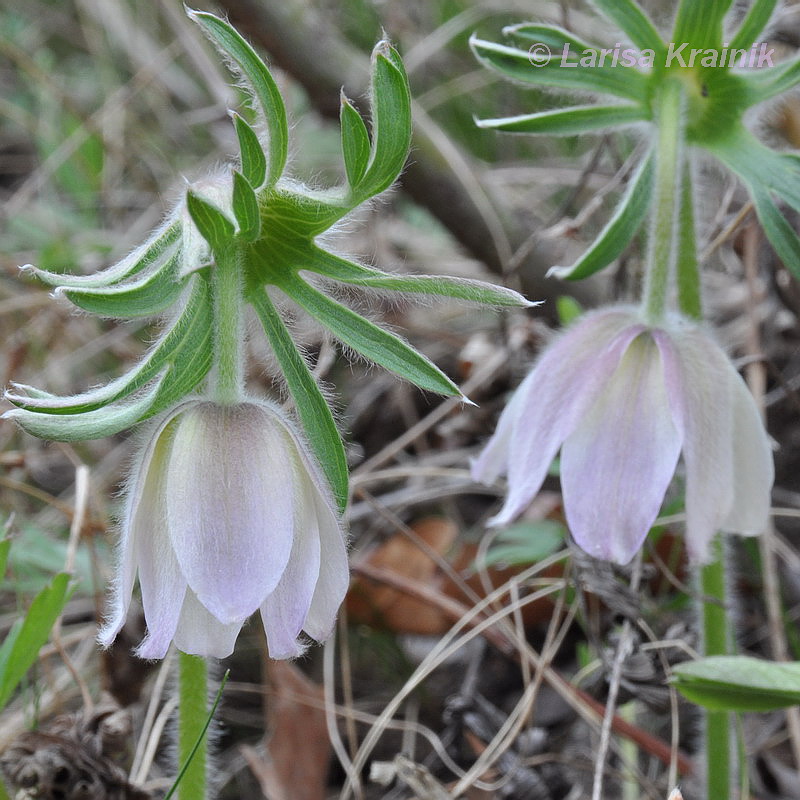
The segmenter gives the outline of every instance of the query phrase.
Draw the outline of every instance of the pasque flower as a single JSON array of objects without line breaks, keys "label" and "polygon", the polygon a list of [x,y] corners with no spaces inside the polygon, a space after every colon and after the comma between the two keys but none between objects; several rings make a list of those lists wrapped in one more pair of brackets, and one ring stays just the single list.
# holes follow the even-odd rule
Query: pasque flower
[{"label": "pasque flower", "polygon": [[157,425],[139,458],[128,488],[112,611],[99,639],[109,645],[125,622],[137,572],[148,632],[136,653],[145,658],[163,658],[172,640],[185,653],[223,658],[231,653],[242,625],[251,614],[260,610],[272,658],[290,658],[302,653],[301,631],[317,641],[328,637],[349,582],[345,539],[334,502],[317,466],[288,419],[270,403],[252,400],[224,406],[193,398],[175,407]]},{"label": "pasque flower", "polygon": [[555,455],[561,447],[561,479],[566,519],[576,543],[592,556],[626,564],[641,546],[658,513],[682,453],[685,468],[686,540],[689,558],[700,563],[709,559],[709,544],[718,529],[750,535],[761,533],[767,521],[774,470],[769,442],[751,394],[725,354],[699,325],[679,317],[670,317],[660,326],[649,326],[634,308],[615,307],[587,314],[548,346],[501,416],[496,432],[473,466],[473,478],[490,483],[502,473],[508,474],[508,496],[492,524],[505,525],[522,512],[539,490]]}]

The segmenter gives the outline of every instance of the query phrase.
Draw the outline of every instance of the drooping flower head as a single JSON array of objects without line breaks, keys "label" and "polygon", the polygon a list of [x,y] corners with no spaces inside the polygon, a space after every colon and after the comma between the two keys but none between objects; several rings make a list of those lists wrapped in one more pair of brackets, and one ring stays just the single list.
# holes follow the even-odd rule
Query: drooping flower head
[{"label": "drooping flower head", "polygon": [[148,633],[136,652],[143,658],[163,658],[172,640],[185,653],[222,658],[230,654],[242,625],[255,611],[260,611],[272,658],[291,658],[302,653],[301,631],[319,642],[329,636],[349,583],[345,540],[333,498],[316,464],[292,425],[276,407],[264,401],[250,401],[228,406],[194,398],[176,407],[161,420],[141,453],[127,493],[113,609],[99,639],[108,646],[125,622],[135,579],[138,573]]},{"label": "drooping flower head", "polygon": [[709,558],[709,544],[718,529],[755,536],[766,527],[774,471],[769,442],[752,397],[728,358],[701,326],[674,315],[659,326],[648,325],[634,308],[615,307],[587,314],[548,346],[501,416],[496,432],[473,466],[473,478],[490,483],[503,473],[508,474],[508,495],[500,512],[490,522],[505,526],[525,509],[542,485],[555,454],[561,449],[561,479],[566,519],[576,543],[592,556],[625,564],[636,554],[655,520],[682,454],[685,468],[686,542],[690,559],[701,563]]}]

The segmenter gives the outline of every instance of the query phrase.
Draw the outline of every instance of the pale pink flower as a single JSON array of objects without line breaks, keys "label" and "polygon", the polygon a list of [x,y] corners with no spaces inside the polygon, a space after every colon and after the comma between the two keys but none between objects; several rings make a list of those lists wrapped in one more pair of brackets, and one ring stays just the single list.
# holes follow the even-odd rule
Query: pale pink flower
[{"label": "pale pink flower", "polygon": [[176,407],[159,422],[142,453],[129,485],[121,533],[119,564],[111,614],[99,637],[104,646],[111,643],[126,619],[135,578],[138,573],[148,634],[136,651],[143,658],[163,658],[172,640],[185,653],[222,658],[230,654],[244,621],[259,609],[272,658],[290,658],[302,653],[301,631],[319,642],[329,636],[349,581],[345,539],[333,499],[313,458],[289,421],[275,406],[259,400],[226,406],[195,398]]},{"label": "pale pink flower", "polygon": [[560,473],[566,519],[575,542],[594,557],[625,564],[637,553],[656,518],[682,453],[685,471],[686,540],[689,558],[698,563],[709,560],[709,545],[717,529],[756,536],[767,524],[774,471],[770,444],[751,394],[725,354],[698,324],[673,316],[660,326],[648,326],[634,308],[615,307],[586,314],[547,347],[502,414],[495,433],[472,468],[474,479],[491,484],[502,473],[508,474],[508,493],[501,511],[489,522],[498,526],[507,525],[526,508],[541,487],[553,458],[561,448]]}]

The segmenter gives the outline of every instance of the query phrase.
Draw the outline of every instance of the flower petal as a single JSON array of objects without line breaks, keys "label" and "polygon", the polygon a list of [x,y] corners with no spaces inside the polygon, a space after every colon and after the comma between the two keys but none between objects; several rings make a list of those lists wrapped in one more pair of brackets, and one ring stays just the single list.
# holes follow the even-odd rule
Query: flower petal
[{"label": "flower petal", "polygon": [[163,505],[157,497],[158,492],[163,490],[162,482],[171,433],[164,433],[174,418],[179,409],[175,409],[162,419],[152,432],[137,459],[137,464],[127,486],[125,508],[120,527],[120,538],[117,551],[117,567],[111,593],[109,614],[97,637],[101,645],[109,647],[126,621],[138,565],[137,550],[138,536],[148,536],[156,526],[166,531],[166,521]]},{"label": "flower petal", "polygon": [[302,629],[312,638],[319,642],[326,640],[332,632],[338,611],[346,595],[349,585],[349,565],[345,537],[336,514],[330,505],[319,495],[315,503],[320,540],[321,558],[319,575],[309,610]]},{"label": "flower petal", "polygon": [[496,526],[508,524],[528,505],[541,486],[551,462],[562,443],[569,436],[592,403],[617,365],[627,345],[643,328],[634,313],[627,309],[612,309],[587,315],[558,338],[545,350],[531,374],[520,386],[521,398],[512,402],[513,430],[509,437],[505,428],[500,432],[509,442],[508,474],[509,491],[503,508],[489,523]]},{"label": "flower petal", "polygon": [[225,625],[215,618],[200,602],[191,590],[187,590],[185,596],[174,640],[176,647],[186,653],[204,657],[225,658],[233,652],[235,643],[243,624],[242,620]]},{"label": "flower petal", "polygon": [[629,562],[641,546],[658,513],[681,452],[681,436],[672,421],[659,348],[649,332],[644,332],[630,343],[601,393],[562,446],[561,477],[567,521],[575,541],[592,556],[622,564]]},{"label": "flower petal", "polygon": [[757,535],[764,532],[769,521],[771,490],[774,479],[774,462],[769,440],[754,400],[747,386],[731,365],[731,386],[730,393],[733,404],[733,482],[733,503],[729,513],[721,525],[722,529],[748,535]]},{"label": "flower petal", "polygon": [[735,433],[733,426],[733,401],[731,397],[731,365],[724,353],[700,327],[686,325],[671,331],[679,363],[680,376],[667,382],[673,386],[670,400],[675,418],[680,418],[685,429],[683,453],[686,472],[686,544],[690,561],[704,563],[710,558],[709,545],[733,505],[733,441]]},{"label": "flower petal", "polygon": [[241,621],[254,612],[277,585],[290,557],[294,522],[294,491],[291,458],[292,443],[277,413],[253,402],[228,407],[203,402],[183,414],[175,434],[167,477],[169,533],[182,571],[201,603],[224,624]]},{"label": "flower petal", "polygon": [[315,488],[310,483],[308,476],[297,475],[298,486],[305,486],[297,504],[293,546],[288,564],[277,586],[261,606],[261,615],[266,633],[270,657],[275,659],[292,658],[300,655],[305,648],[297,641],[311,604],[320,570],[320,543],[319,526],[314,500]]}]

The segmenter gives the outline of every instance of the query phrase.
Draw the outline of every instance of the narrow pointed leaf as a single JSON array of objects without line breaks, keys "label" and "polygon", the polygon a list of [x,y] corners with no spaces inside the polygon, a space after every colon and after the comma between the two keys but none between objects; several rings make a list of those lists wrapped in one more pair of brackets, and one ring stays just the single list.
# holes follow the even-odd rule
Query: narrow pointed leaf
[{"label": "narrow pointed leaf", "polygon": [[800,238],[794,228],[787,220],[770,196],[768,192],[757,186],[751,186],[750,191],[755,207],[758,218],[768,239],[786,268],[798,279],[800,279]]},{"label": "narrow pointed leaf", "polygon": [[155,232],[147,241],[111,267],[90,275],[72,275],[41,270],[29,265],[24,268],[46,284],[55,287],[65,287],[85,289],[110,286],[130,278],[152,267],[171,256],[177,247],[181,231],[180,223],[170,221]]},{"label": "narrow pointed leaf", "polygon": [[353,189],[359,184],[366,171],[370,155],[370,143],[367,128],[361,116],[342,92],[341,99],[340,119],[342,152],[348,182]]},{"label": "narrow pointed leaf", "polygon": [[755,43],[768,24],[777,5],[779,0],[755,0],[748,11],[742,23],[729,46],[732,49],[748,49]]},{"label": "narrow pointed leaf", "polygon": [[676,16],[673,32],[673,42],[678,43],[688,42],[692,48],[719,48],[722,43],[723,25],[723,20],[731,6],[732,0],[704,0],[700,3],[695,0],[681,0]]},{"label": "narrow pointed leaf", "polygon": [[561,64],[561,51],[549,45],[552,55],[548,63],[541,66],[533,66],[531,62],[532,55],[529,51],[480,39],[474,36],[470,40],[470,45],[475,55],[481,63],[505,76],[524,84],[530,85],[582,91],[594,91],[644,103],[646,99],[647,83],[644,75],[634,68],[620,65],[612,67],[608,65],[582,69],[575,59],[568,60],[569,66]]},{"label": "narrow pointed leaf", "polygon": [[407,77],[399,57],[387,42],[378,43],[373,53],[372,62],[371,103],[372,111],[372,146],[367,170],[358,187],[358,197],[365,198],[380,193],[391,185],[398,176],[404,166],[411,140],[411,125],[410,92]]},{"label": "narrow pointed leaf", "polygon": [[721,141],[707,145],[708,149],[722,162],[742,179],[748,187],[759,186],[777,194],[787,202],[791,207],[800,212],[800,161],[794,153],[779,153],[765,146],[746,128],[740,126]]},{"label": "narrow pointed leaf", "polygon": [[164,266],[157,270],[145,273],[133,281],[104,288],[77,289],[60,287],[57,291],[65,296],[75,305],[88,312],[108,317],[123,319],[153,316],[163,312],[177,301],[185,286],[186,281],[178,278],[179,255],[175,254]]},{"label": "narrow pointed leaf", "polygon": [[577,280],[589,277],[610,264],[622,254],[646,218],[651,198],[654,172],[652,155],[644,158],[629,182],[625,193],[621,199],[612,217],[586,252],[571,267],[552,267],[548,273],[562,279]]},{"label": "narrow pointed leaf", "polygon": [[461,392],[455,384],[430,361],[396,336],[382,329],[318,291],[302,280],[293,276],[286,276],[276,285],[344,343],[365,357],[423,389],[450,396],[461,396]]},{"label": "narrow pointed leaf", "polygon": [[765,712],[800,704],[800,662],[772,662],[745,656],[713,656],[679,664],[673,668],[672,684],[689,700],[712,710],[746,712]]},{"label": "narrow pointed leaf", "polygon": [[595,105],[568,108],[504,118],[477,120],[476,124],[482,128],[489,128],[510,132],[567,136],[619,127],[647,120],[649,116],[647,109],[637,105],[615,105],[605,106]]},{"label": "narrow pointed leaf", "polygon": [[632,0],[592,0],[593,5],[600,10],[603,15],[614,22],[630,39],[633,44],[641,50],[650,49],[654,50],[656,54],[656,63],[663,63],[663,58],[659,57],[666,51],[664,43],[654,24],[642,9]]},{"label": "narrow pointed leaf", "polygon": [[234,169],[233,174],[233,209],[239,228],[239,235],[246,241],[254,241],[259,237],[261,229],[261,223],[258,199],[251,185],[242,174]]},{"label": "narrow pointed leaf", "polygon": [[761,68],[740,73],[738,77],[746,85],[749,97],[749,105],[754,105],[767,101],[792,89],[800,82],[800,55],[771,67],[765,65]]},{"label": "narrow pointed leaf", "polygon": [[75,414],[93,410],[131,395],[148,384],[168,365],[173,367],[166,380],[174,381],[181,372],[181,366],[187,354],[196,350],[204,352],[210,351],[212,341],[213,319],[210,284],[207,279],[198,277],[195,281],[184,308],[177,319],[136,367],[125,375],[101,387],[73,396],[59,397],[25,385],[12,384],[13,390],[6,393],[6,398],[19,408],[51,414]]},{"label": "narrow pointed leaf", "polygon": [[343,444],[331,411],[309,369],[299,352],[264,288],[258,288],[248,298],[257,313],[285,379],[310,444],[330,484],[340,511],[344,511],[348,500],[348,468]]},{"label": "narrow pointed leaf", "polygon": [[0,710],[7,704],[17,686],[38,657],[39,651],[48,641],[52,627],[62,611],[71,593],[69,585],[70,576],[65,573],[60,573],[36,596],[24,619],[16,621],[7,635],[0,649]]},{"label": "narrow pointed leaf", "polygon": [[210,13],[191,10],[187,12],[192,19],[200,25],[212,41],[236,63],[252,89],[253,97],[266,122],[268,133],[267,183],[272,186],[282,175],[288,155],[288,124],[284,104],[279,90],[269,70],[263,61],[237,31],[226,22]]},{"label": "narrow pointed leaf", "polygon": [[257,135],[250,125],[239,114],[233,113],[232,116],[239,143],[240,150],[241,172],[251,186],[257,189],[261,187],[266,177],[267,160]]},{"label": "narrow pointed leaf", "polygon": [[150,390],[136,400],[124,405],[114,406],[105,406],[92,411],[76,414],[52,415],[16,408],[4,413],[2,418],[11,419],[20,425],[27,432],[39,438],[57,441],[78,441],[99,438],[112,435],[132,426],[142,419],[153,406],[165,377],[163,374]]},{"label": "narrow pointed leaf", "polygon": [[187,207],[194,223],[203,237],[214,251],[220,251],[229,245],[234,234],[234,225],[223,212],[213,205],[189,190],[187,194]]},{"label": "narrow pointed leaf", "polygon": [[11,543],[11,539],[7,538],[0,541],[0,581],[2,581],[5,575],[6,566]]},{"label": "narrow pointed leaf", "polygon": [[448,297],[494,306],[514,306],[529,307],[535,305],[513,290],[479,281],[442,276],[418,275],[395,275],[357,264],[318,248],[314,248],[309,254],[298,258],[304,269],[344,283],[370,288]]}]

